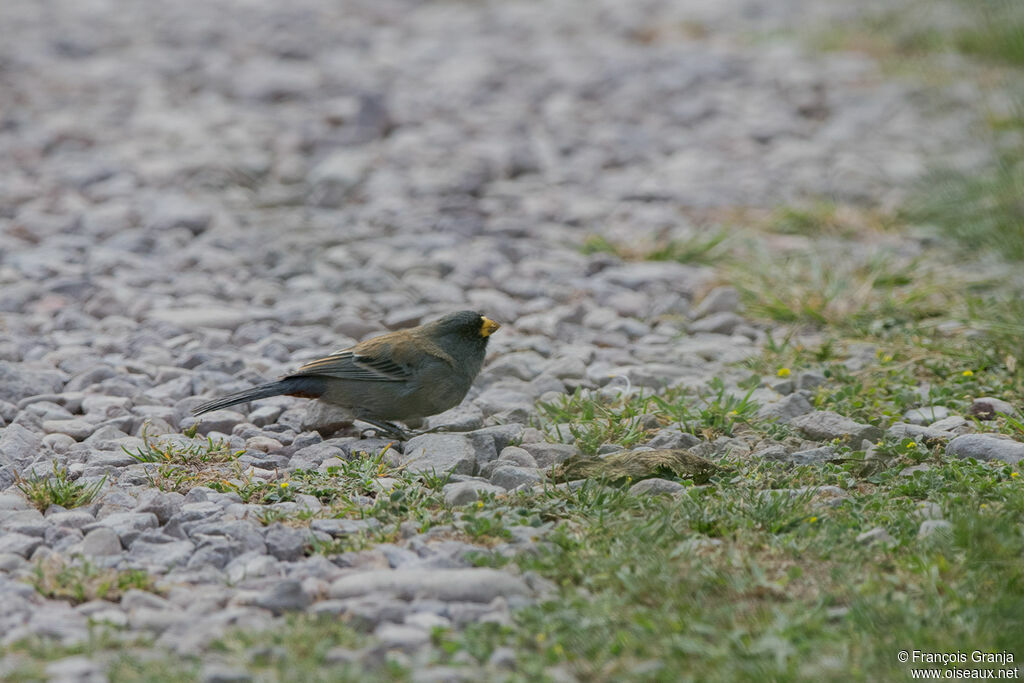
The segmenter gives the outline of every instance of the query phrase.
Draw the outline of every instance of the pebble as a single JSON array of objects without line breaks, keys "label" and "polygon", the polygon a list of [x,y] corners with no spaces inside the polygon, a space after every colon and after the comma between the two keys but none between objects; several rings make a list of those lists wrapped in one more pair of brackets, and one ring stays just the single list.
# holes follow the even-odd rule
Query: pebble
[{"label": "pebble", "polygon": [[536,443],[523,443],[521,447],[529,453],[533,457],[539,468],[544,469],[550,468],[551,466],[563,463],[571,457],[579,455],[580,451],[576,446],[569,444],[548,443],[544,442],[538,442]]},{"label": "pebble", "polygon": [[683,485],[672,481],[659,478],[650,478],[638,482],[629,487],[629,493],[633,495],[660,495],[662,494],[673,495],[681,493],[685,488]]},{"label": "pebble", "polygon": [[865,545],[872,545],[878,543],[887,544],[893,542],[893,539],[886,529],[882,527],[876,527],[867,531],[863,532],[856,537],[856,542]]},{"label": "pebble", "polygon": [[404,600],[421,599],[431,599],[454,602],[489,603],[498,597],[529,596],[531,592],[526,583],[519,577],[493,569],[476,568],[440,570],[428,573],[417,570],[405,570],[399,569],[383,572],[363,572],[342,577],[331,583],[330,598],[343,599],[374,592],[390,594]]},{"label": "pebble", "polygon": [[1010,439],[987,434],[964,434],[952,439],[946,447],[946,454],[962,458],[972,458],[983,461],[989,461],[994,460],[1016,465],[1024,458],[1024,444]]},{"label": "pebble", "polygon": [[86,533],[81,543],[81,553],[87,556],[108,556],[117,555],[122,552],[122,546],[120,538],[116,531],[106,526],[96,528]]},{"label": "pebble", "polygon": [[449,472],[471,475],[475,473],[477,460],[477,447],[469,437],[459,434],[426,434],[410,439],[405,445],[399,463],[411,472],[421,472],[442,475]]},{"label": "pebble", "polygon": [[481,494],[494,494],[505,493],[505,487],[476,481],[467,481],[444,485],[443,492],[446,504],[452,506],[457,506],[464,505],[477,501]]},{"label": "pebble", "polygon": [[543,481],[543,477],[536,468],[532,468],[509,465],[499,465],[493,469],[490,476],[490,480],[493,485],[500,487],[503,491],[515,489],[522,485],[532,486]]},{"label": "pebble", "polygon": [[782,423],[790,423],[796,418],[812,412],[814,408],[807,397],[800,393],[791,393],[780,400],[763,406],[758,412],[758,417],[768,419],[775,419]]},{"label": "pebble", "polygon": [[1018,412],[1013,405],[1004,400],[993,397],[979,397],[972,402],[968,409],[969,414],[981,420],[991,420],[1000,414],[1016,417]]},{"label": "pebble", "polygon": [[918,532],[918,538],[927,538],[936,534],[951,533],[952,529],[952,525],[949,521],[942,519],[927,519],[921,522]]},{"label": "pebble", "polygon": [[947,407],[941,406],[928,406],[910,410],[905,413],[903,417],[906,422],[916,425],[928,425],[947,418],[950,416],[950,411]]},{"label": "pebble", "polygon": [[794,418],[790,423],[802,432],[809,439],[820,441],[829,441],[837,439],[859,445],[862,440],[877,441],[882,437],[883,432],[880,428],[870,425],[862,424],[831,411],[816,411]]}]

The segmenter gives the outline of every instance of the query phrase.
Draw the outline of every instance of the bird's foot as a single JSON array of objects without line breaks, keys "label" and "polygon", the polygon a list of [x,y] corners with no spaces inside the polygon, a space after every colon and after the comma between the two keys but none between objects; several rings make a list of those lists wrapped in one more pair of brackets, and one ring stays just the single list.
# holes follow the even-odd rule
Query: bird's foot
[{"label": "bird's foot", "polygon": [[410,434],[397,425],[390,422],[361,417],[356,419],[360,421],[371,425],[380,435],[395,438],[401,441],[406,441],[410,438]]}]

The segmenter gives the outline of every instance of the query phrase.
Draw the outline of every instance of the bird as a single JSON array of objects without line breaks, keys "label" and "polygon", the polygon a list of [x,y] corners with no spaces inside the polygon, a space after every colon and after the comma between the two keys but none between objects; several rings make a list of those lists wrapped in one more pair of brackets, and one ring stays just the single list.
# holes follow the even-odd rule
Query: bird
[{"label": "bird", "polygon": [[451,313],[425,324],[380,335],[308,363],[279,379],[202,403],[190,411],[197,416],[212,411],[266,397],[285,395],[314,399],[342,408],[358,419],[404,440],[408,436],[394,421],[409,421],[441,413],[460,404],[483,365],[490,336],[500,328],[500,324],[478,312],[466,310]]}]

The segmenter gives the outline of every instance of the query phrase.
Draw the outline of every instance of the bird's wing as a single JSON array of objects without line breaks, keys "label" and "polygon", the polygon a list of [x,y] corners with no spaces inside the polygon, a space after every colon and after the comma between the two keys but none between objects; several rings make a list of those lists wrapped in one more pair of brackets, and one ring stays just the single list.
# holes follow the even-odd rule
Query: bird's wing
[{"label": "bird's wing", "polygon": [[402,382],[413,376],[411,367],[401,365],[386,357],[365,356],[347,349],[313,361],[302,366],[288,377],[317,375],[357,381]]},{"label": "bird's wing", "polygon": [[454,367],[454,359],[431,341],[416,336],[395,333],[387,336],[369,340],[304,365],[288,377],[317,375],[357,381],[401,382],[410,379],[425,357],[430,356],[442,359]]}]

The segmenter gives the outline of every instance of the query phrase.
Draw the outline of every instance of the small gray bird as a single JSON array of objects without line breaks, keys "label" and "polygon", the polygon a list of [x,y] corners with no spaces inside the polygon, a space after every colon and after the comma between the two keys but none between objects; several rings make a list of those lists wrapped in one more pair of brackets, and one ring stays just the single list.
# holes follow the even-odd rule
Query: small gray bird
[{"label": "small gray bird", "polygon": [[353,417],[404,439],[405,431],[390,422],[412,420],[440,413],[457,405],[462,401],[483,364],[489,337],[500,327],[498,323],[473,311],[459,311],[417,327],[384,334],[304,365],[296,372],[277,380],[201,404],[191,412],[196,415],[257,399],[280,395],[314,398],[350,411]]}]

